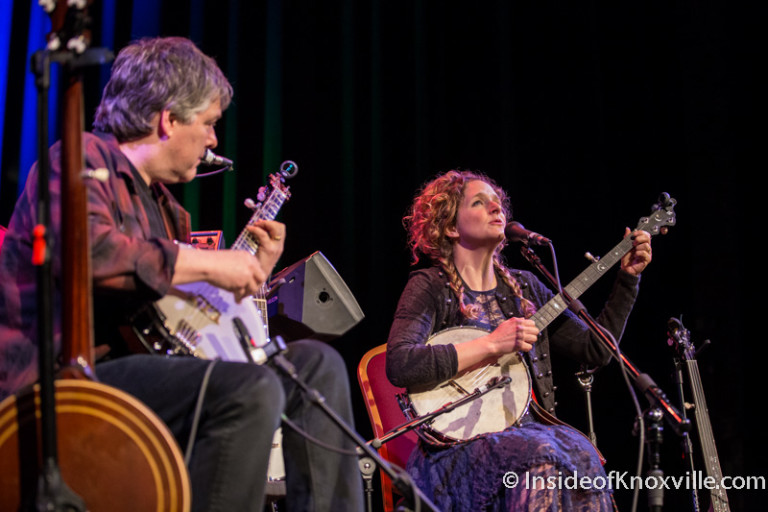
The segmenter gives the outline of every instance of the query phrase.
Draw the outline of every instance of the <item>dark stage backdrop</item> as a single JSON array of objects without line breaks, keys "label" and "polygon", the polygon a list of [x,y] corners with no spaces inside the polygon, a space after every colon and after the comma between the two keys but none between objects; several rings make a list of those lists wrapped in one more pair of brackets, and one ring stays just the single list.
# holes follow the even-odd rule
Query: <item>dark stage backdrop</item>
[{"label": "dark stage backdrop", "polygon": [[[133,38],[161,35],[186,35],[217,60],[235,87],[235,100],[218,127],[219,153],[234,160],[236,171],[173,189],[192,213],[195,230],[223,230],[230,244],[250,216],[243,204],[287,158],[298,163],[299,173],[289,184],[293,195],[280,214],[290,233],[281,266],[287,266],[320,249],[353,291],[366,316],[362,322],[333,343],[348,361],[358,430],[367,440],[372,435],[354,372],[363,353],[385,341],[395,305],[410,268],[401,218],[418,187],[435,173],[452,168],[480,170],[494,177],[511,195],[516,220],[553,239],[560,276],[566,284],[588,265],[583,253],[604,254],[620,241],[625,226],[634,227],[663,191],[677,199],[677,224],[667,236],[654,238],[654,260],[643,276],[642,292],[621,344],[626,355],[677,403],[672,350],[666,344],[667,319],[681,316],[697,346],[711,340],[699,363],[724,474],[735,477],[767,476],[757,390],[763,341],[752,326],[759,317],[756,277],[763,273],[759,238],[749,206],[756,205],[758,167],[756,110],[759,12],[727,2],[509,2],[505,0],[478,2],[381,1],[111,0],[93,2],[94,44],[117,51]],[[17,192],[35,158],[35,103],[28,55],[41,48],[49,25],[36,2],[1,0],[0,5],[0,224],[7,225]],[[608,461],[606,469],[634,474],[639,440],[633,433],[634,409],[615,362],[597,374],[593,394],[598,445]],[[556,366],[560,417],[586,430],[584,405],[570,362]],[[666,475],[686,476],[679,437],[666,428],[661,463]],[[89,69],[86,79],[86,121],[89,126],[108,70]],[[613,273],[590,289],[581,299],[596,316],[610,289]],[[730,491],[733,510],[756,510],[766,491]],[[665,493],[667,510],[691,510],[689,491],[669,489]],[[530,269],[514,245],[505,251],[511,264]],[[620,488],[616,495],[620,509],[629,510],[632,491]],[[51,141],[58,137],[55,99],[52,94]],[[536,250],[550,270],[554,263],[548,251]],[[646,510],[647,494],[641,493],[639,510]]]}]

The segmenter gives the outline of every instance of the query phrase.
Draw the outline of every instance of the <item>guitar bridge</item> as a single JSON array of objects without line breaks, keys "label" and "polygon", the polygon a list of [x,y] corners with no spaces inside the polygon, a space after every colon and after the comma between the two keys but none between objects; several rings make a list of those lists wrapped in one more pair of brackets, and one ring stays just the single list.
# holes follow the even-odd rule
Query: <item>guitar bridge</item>
[{"label": "guitar bridge", "polygon": [[181,320],[178,325],[178,330],[174,333],[174,337],[187,353],[191,355],[195,355],[197,344],[200,337],[199,333],[190,325],[186,321]]}]

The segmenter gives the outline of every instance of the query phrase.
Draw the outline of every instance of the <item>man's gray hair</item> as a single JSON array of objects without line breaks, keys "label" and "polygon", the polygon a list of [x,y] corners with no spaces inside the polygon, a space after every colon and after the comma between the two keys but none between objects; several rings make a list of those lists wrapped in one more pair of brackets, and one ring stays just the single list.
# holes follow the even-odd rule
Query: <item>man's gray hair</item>
[{"label": "man's gray hair", "polygon": [[132,43],[120,51],[113,65],[110,79],[105,88],[95,115],[94,126],[97,130],[114,134],[120,142],[133,140],[149,134],[153,128],[151,122],[154,116],[167,109],[184,123],[190,123],[195,115],[207,109],[214,100],[219,99],[223,111],[229,105],[233,92],[231,85],[214,60],[200,51],[191,40],[179,37],[141,39]]}]

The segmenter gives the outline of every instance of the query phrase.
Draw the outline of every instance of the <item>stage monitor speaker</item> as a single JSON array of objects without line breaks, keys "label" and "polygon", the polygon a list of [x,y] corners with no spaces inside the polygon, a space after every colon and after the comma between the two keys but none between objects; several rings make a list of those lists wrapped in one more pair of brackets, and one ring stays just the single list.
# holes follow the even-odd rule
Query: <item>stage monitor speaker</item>
[{"label": "stage monitor speaker", "polygon": [[362,320],[365,316],[350,290],[332,265],[321,252],[317,251],[276,274],[270,283],[271,292],[267,300],[268,323],[271,335],[280,335],[287,341],[308,337],[325,341],[329,341],[342,335]]}]

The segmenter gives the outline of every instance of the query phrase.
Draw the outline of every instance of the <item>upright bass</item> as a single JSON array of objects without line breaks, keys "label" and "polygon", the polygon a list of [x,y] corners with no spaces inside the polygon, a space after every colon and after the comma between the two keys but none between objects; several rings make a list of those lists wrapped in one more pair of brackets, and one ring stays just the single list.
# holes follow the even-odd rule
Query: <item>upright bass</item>
[{"label": "upright bass", "polygon": [[690,332],[683,325],[679,319],[671,318],[668,323],[669,345],[676,349],[680,362],[684,364],[689,380],[691,394],[693,401],[696,424],[701,449],[704,468],[704,472],[714,485],[708,486],[710,498],[709,512],[731,512],[726,490],[722,485],[723,477],[706,401],[701,377],[695,355],[695,349],[690,339]]},{"label": "upright bass", "polygon": [[[34,236],[33,261],[38,267],[38,291],[40,383],[9,397],[0,406],[0,510],[34,509],[60,511],[189,511],[191,499],[189,477],[179,449],[169,430],[153,412],[133,397],[115,388],[99,383],[94,370],[91,277],[85,180],[99,175],[85,169],[82,151],[83,109],[81,70],[86,65],[105,61],[106,52],[89,48],[87,2],[39,2],[51,16],[52,29],[46,50],[37,53],[34,59],[41,99],[47,94],[48,65],[52,62],[62,63],[64,81],[61,178],[61,196],[62,284],[62,352],[60,372],[55,376],[53,363],[52,302],[51,255],[54,227],[49,225],[48,192],[46,138],[41,136],[38,190],[40,204]],[[40,129],[45,130],[46,107],[38,109]]]}]

